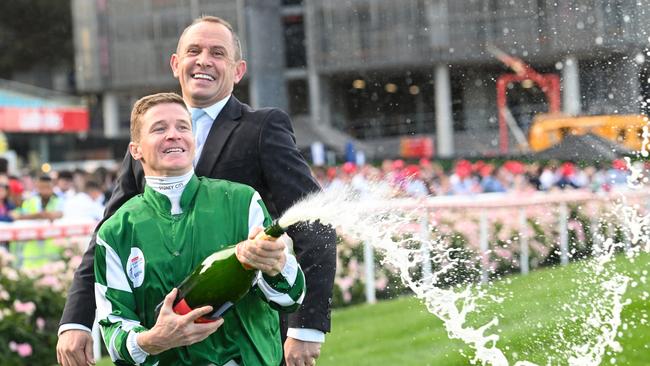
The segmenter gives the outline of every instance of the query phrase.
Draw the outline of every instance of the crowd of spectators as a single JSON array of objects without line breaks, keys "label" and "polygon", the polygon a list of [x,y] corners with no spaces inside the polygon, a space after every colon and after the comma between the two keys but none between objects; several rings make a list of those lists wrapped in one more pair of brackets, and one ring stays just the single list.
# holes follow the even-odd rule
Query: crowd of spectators
[{"label": "crowd of spectators", "polygon": [[26,172],[18,176],[0,174],[0,222],[12,222],[17,220],[60,219],[79,219],[100,220],[103,214],[104,206],[113,188],[115,173],[106,169],[100,168],[91,173],[81,169],[54,171],[48,174],[37,174],[33,172]]},{"label": "crowd of spectators", "polygon": [[[333,189],[348,184],[362,192],[372,181],[391,185],[398,196],[413,197],[456,195],[471,195],[483,193],[548,191],[566,189],[585,189],[593,192],[608,191],[626,185],[630,172],[625,161],[616,160],[606,165],[579,165],[569,162],[552,161],[545,163],[510,160],[499,164],[493,162],[460,160],[453,162],[446,170],[441,163],[424,159],[414,163],[397,160],[385,160],[378,166],[368,164],[358,165],[350,162],[334,167],[313,167],[313,173],[324,189]],[[81,169],[56,171],[46,174],[25,173],[19,176],[0,175],[0,223],[28,219],[85,219],[100,220],[114,184],[115,172],[100,168],[93,172],[87,172]]]},{"label": "crowd of spectators", "polygon": [[471,195],[483,193],[492,193],[548,191],[567,189],[582,189],[594,192],[610,191],[627,185],[627,179],[630,174],[627,164],[624,160],[616,160],[606,165],[580,165],[570,162],[551,161],[546,163],[534,162],[526,163],[515,160],[509,160],[499,164],[482,161],[471,162],[467,160],[456,160],[446,171],[440,163],[424,159],[416,163],[408,164],[402,160],[384,160],[380,166],[359,165],[349,162],[337,167],[314,168],[314,174],[325,189],[335,189],[345,184],[351,184],[356,190],[363,191],[370,182],[382,182],[392,185],[398,196],[415,197],[457,195]]}]

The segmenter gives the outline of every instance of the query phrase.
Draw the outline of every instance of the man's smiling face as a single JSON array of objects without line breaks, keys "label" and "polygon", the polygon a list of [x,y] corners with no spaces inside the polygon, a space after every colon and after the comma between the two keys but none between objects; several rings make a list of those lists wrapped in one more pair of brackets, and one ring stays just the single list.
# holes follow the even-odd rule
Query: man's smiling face
[{"label": "man's smiling face", "polygon": [[153,176],[179,176],[191,171],[195,150],[195,145],[192,133],[189,113],[183,106],[177,103],[162,103],[152,107],[143,114],[139,141],[131,142],[129,148],[134,159],[141,161],[146,175]]},{"label": "man's smiling face", "polygon": [[203,21],[189,27],[179,41],[177,52],[172,57],[170,63],[174,77],[179,79],[184,100],[192,107],[207,107],[231,94],[235,84],[241,80],[246,70],[246,63],[237,56],[232,34],[226,26],[213,22]]}]

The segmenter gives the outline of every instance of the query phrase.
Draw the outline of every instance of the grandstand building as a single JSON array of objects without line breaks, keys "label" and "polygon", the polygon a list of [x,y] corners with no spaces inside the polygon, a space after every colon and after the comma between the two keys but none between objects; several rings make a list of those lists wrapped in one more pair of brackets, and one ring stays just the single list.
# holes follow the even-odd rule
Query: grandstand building
[{"label": "grandstand building", "polygon": [[[435,156],[442,157],[494,154],[498,148],[496,78],[511,71],[487,50],[490,45],[525,61],[537,71],[561,76],[563,112],[574,115],[645,112],[645,99],[650,96],[646,60],[649,41],[648,0],[326,0],[95,0],[72,0],[77,84],[80,93],[96,96],[101,113],[93,114],[92,126],[101,125],[101,133],[113,139],[127,139],[130,106],[140,95],[157,91],[179,90],[168,63],[181,30],[195,17],[204,14],[218,15],[232,23],[242,38],[249,71],[246,80],[234,90],[236,96],[254,106],[277,106],[288,110],[294,120],[299,146],[306,147],[316,139],[342,154],[346,142],[351,140],[371,157],[396,157],[401,138],[423,136],[432,138]],[[534,115],[547,111],[549,102],[532,82],[509,85],[508,106],[519,128],[526,132]]]}]

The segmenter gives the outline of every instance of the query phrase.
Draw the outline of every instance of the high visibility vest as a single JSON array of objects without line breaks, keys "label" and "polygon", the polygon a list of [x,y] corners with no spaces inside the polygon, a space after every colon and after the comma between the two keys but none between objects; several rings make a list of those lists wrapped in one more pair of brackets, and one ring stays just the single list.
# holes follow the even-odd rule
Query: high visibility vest
[{"label": "high visibility vest", "polygon": [[[55,243],[54,239],[13,242],[10,243],[10,252],[15,256],[17,266],[27,269],[31,269],[40,267],[52,261],[60,259],[63,248]],[[32,214],[40,212],[51,212],[60,210],[60,203],[59,198],[54,195],[51,196],[45,208],[43,208],[40,196],[37,195],[24,201],[19,210],[21,214]]]}]

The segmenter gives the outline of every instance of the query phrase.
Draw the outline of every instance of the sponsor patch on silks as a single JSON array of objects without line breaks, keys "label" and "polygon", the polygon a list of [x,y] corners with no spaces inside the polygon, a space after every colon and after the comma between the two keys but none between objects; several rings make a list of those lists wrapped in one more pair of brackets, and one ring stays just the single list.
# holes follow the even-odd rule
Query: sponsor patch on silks
[{"label": "sponsor patch on silks", "polygon": [[142,252],[139,248],[133,247],[129,256],[126,267],[127,271],[127,275],[132,282],[134,288],[141,286],[144,280],[145,270],[145,260],[144,256]]}]

